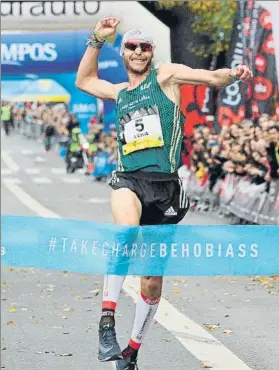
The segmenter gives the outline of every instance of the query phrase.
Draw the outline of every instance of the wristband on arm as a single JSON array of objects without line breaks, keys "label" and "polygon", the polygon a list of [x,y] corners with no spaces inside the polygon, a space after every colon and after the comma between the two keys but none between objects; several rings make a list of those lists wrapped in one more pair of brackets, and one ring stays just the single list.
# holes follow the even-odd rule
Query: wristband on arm
[{"label": "wristband on arm", "polygon": [[97,32],[93,31],[92,35],[91,36],[87,41],[86,45],[88,45],[92,47],[97,49],[101,49],[105,42],[105,39],[98,34]]}]

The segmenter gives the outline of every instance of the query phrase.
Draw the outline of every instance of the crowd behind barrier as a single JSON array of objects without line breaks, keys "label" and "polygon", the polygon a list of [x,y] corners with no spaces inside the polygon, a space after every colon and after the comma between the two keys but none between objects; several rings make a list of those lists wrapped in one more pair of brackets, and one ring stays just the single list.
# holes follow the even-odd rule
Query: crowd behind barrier
[{"label": "crowd behind barrier", "polygon": [[[59,152],[61,157],[65,157],[66,153],[66,148],[72,129],[78,126],[78,122],[75,115],[69,112],[65,104],[38,103],[32,102],[22,103],[16,102],[14,103],[2,102],[2,106],[8,107],[11,113],[8,136],[12,130],[24,136],[27,139],[32,139],[44,143],[47,136],[51,137],[51,149]],[[88,132],[84,135],[90,144],[90,148],[93,155],[93,160],[96,176],[104,177],[108,176],[116,166],[117,156],[117,150],[116,131],[113,125],[110,128],[110,132],[104,132],[102,122],[98,121],[98,117],[92,117],[88,125]]]},{"label": "crowd behind barrier", "polygon": [[182,157],[183,165],[180,169],[180,173],[192,203],[192,207],[204,211],[221,213],[234,216],[234,223],[279,224],[279,122],[266,115],[262,115],[255,123],[246,119],[239,123],[224,127],[218,135],[215,131],[206,126],[196,127],[192,138],[186,139],[184,143],[185,149]]},{"label": "crowd behind barrier", "polygon": [[[262,115],[256,122],[245,120],[237,124],[223,127],[218,135],[210,126],[195,126],[192,138],[184,138],[184,148],[181,160],[182,164],[179,173],[187,190],[193,209],[200,211],[215,213],[221,215],[232,216],[232,223],[279,224],[279,122],[266,115]],[[15,130],[29,139],[44,141],[48,129],[53,129],[53,149],[59,151],[61,156],[71,131],[77,124],[76,117],[68,111],[64,104],[27,103],[2,103],[11,108],[11,127]],[[100,179],[109,177],[117,162],[116,128],[112,126],[109,133],[103,132],[103,126],[96,116],[92,118],[88,125],[88,132],[85,136],[92,145],[94,153],[94,170],[93,175]]]}]

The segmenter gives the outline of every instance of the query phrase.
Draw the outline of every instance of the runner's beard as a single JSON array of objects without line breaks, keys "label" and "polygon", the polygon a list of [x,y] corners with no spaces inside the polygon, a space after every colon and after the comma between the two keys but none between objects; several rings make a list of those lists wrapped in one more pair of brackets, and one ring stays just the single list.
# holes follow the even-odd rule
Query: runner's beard
[{"label": "runner's beard", "polygon": [[141,70],[135,69],[132,67],[131,67],[129,59],[124,58],[124,63],[128,72],[130,72],[136,75],[141,75],[147,72],[150,68],[152,62],[152,58],[149,59],[145,65]]}]

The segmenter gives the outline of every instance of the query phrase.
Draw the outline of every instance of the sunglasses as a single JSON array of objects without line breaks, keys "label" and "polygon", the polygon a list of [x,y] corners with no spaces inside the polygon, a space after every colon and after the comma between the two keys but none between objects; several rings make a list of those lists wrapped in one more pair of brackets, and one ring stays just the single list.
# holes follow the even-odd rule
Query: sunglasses
[{"label": "sunglasses", "polygon": [[125,48],[131,51],[135,51],[138,47],[140,47],[142,52],[152,52],[153,48],[151,44],[149,43],[143,43],[145,42],[138,43],[128,42],[126,43],[125,44]]}]

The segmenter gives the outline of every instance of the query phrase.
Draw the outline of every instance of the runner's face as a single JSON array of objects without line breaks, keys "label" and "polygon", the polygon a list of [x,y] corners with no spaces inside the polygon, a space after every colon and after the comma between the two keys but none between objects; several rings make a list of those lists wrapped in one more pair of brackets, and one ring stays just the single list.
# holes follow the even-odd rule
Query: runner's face
[{"label": "runner's face", "polygon": [[153,56],[153,49],[151,45],[145,41],[141,41],[137,40],[135,41],[131,40],[125,44],[123,57],[125,65],[128,71],[140,75],[145,73],[150,67]]}]

